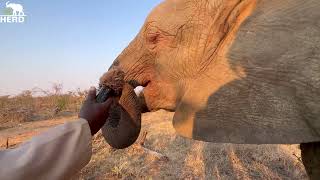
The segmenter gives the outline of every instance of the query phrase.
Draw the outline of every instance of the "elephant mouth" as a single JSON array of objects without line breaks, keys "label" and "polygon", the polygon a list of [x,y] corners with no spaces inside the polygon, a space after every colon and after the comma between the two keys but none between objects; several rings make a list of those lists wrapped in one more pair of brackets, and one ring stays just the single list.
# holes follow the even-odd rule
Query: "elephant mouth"
[{"label": "elephant mouth", "polygon": [[[147,69],[145,69],[139,73],[130,71],[126,71],[124,68],[118,66],[114,66],[110,69],[118,69],[122,70],[125,74],[124,81],[135,89],[136,94],[138,97],[139,101],[138,101],[141,106],[141,113],[155,111],[160,109],[164,109],[168,110],[173,111],[174,108],[168,106],[163,102],[165,102],[163,93],[162,93],[166,87],[167,86],[163,86],[163,83],[161,79],[157,78],[153,70]],[[160,93],[163,96],[159,96]]]},{"label": "elephant mouth", "polygon": [[134,88],[136,88],[140,86],[144,88],[145,88],[149,85],[151,81],[149,80],[145,80],[140,82],[137,80],[128,80],[130,81],[126,81]]},{"label": "elephant mouth", "polygon": [[176,102],[174,96],[175,98],[175,92],[172,87],[172,85],[160,79],[156,78],[152,79],[151,78],[145,79],[141,81],[137,80],[130,80],[126,82],[131,85],[135,90],[137,97],[138,95],[140,106],[141,104],[142,113],[156,111],[162,109],[164,109],[168,111],[175,111],[175,106]]},{"label": "elephant mouth", "polygon": [[141,107],[141,111],[142,113],[149,112],[153,110],[152,107],[148,107],[146,101],[145,97],[145,93],[144,91],[150,86],[151,82],[150,80],[147,80],[139,82],[140,81],[134,80],[130,80],[126,82],[131,85],[133,87],[136,94],[139,100],[139,103]]},{"label": "elephant mouth", "polygon": [[[134,73],[132,73],[124,71],[121,67],[116,66],[112,66],[109,70],[116,70],[121,71],[125,73],[124,81],[133,87],[134,89],[138,87],[142,87],[144,89],[148,87],[148,84],[149,86],[151,82],[150,78],[146,78],[150,76],[146,75],[146,73],[143,73],[138,76],[134,77],[133,77],[130,75]],[[110,72],[106,72],[107,75]]]}]

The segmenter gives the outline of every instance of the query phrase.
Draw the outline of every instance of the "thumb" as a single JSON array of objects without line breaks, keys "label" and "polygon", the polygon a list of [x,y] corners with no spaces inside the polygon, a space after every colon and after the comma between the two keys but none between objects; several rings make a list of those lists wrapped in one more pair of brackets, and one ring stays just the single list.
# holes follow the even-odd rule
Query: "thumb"
[{"label": "thumb", "polygon": [[95,101],[96,99],[96,88],[94,87],[90,87],[86,100],[89,101]]}]

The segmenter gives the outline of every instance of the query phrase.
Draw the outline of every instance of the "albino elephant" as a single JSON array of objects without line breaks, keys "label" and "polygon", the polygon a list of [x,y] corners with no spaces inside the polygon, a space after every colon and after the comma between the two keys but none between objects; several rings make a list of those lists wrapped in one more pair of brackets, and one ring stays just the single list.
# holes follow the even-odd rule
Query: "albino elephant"
[{"label": "albino elephant", "polygon": [[[141,30],[136,37],[114,62],[110,69],[120,69],[125,72],[125,81],[135,87],[139,85],[145,86],[143,96],[148,110],[166,109],[174,112],[173,125],[179,135],[193,139],[218,143],[271,144],[294,144],[301,143],[303,161],[311,178],[320,177],[320,93],[320,0],[314,0],[193,0],[166,0],[154,9],[148,17]],[[131,107],[130,113],[123,116],[128,118],[122,118],[118,115],[119,122],[139,122],[140,114],[139,109],[141,103],[134,95],[132,88],[121,95],[122,114]],[[110,129],[116,129],[117,134],[122,135],[120,148],[127,147],[133,143],[132,136],[137,137],[138,130],[128,132],[128,129],[140,128],[140,124],[129,126],[136,123],[122,123],[128,126],[113,126],[106,124],[104,132],[107,142],[117,138]]]}]

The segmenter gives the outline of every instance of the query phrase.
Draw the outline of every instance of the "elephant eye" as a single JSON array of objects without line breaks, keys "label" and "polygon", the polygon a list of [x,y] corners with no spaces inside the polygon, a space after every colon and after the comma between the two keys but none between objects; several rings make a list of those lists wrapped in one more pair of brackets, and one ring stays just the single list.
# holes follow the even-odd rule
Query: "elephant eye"
[{"label": "elephant eye", "polygon": [[149,33],[147,36],[147,42],[151,44],[157,44],[159,41],[161,36],[160,33]]}]

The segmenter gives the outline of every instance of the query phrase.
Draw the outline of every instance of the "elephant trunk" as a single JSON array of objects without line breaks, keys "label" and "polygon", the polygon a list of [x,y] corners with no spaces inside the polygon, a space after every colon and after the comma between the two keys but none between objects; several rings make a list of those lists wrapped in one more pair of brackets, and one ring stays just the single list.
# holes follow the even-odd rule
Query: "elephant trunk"
[{"label": "elephant trunk", "polygon": [[[134,91],[133,87],[127,83],[123,83],[121,89],[121,93],[118,93],[120,97],[118,102],[114,102],[114,103],[110,109],[109,113],[109,117],[106,122],[102,129],[102,133],[107,143],[113,147],[118,149],[122,149],[128,147],[134,143],[138,137],[140,132],[141,126],[141,108],[139,100]],[[100,84],[110,84],[111,79],[119,80],[119,71],[115,70],[111,70],[104,75],[100,80]],[[111,87],[115,89],[120,87]]]}]

